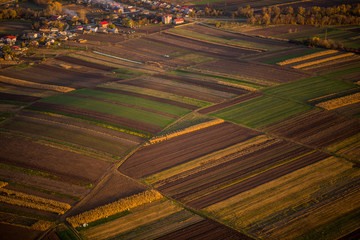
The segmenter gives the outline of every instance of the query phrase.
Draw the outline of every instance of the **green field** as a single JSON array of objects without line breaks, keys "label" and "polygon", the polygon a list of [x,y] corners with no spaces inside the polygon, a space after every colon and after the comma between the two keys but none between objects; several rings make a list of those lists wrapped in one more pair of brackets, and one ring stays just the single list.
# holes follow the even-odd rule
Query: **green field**
[{"label": "green field", "polygon": [[195,106],[200,107],[204,107],[212,104],[212,103],[200,100],[182,96],[178,95],[150,89],[122,84],[111,82],[113,83],[107,83],[103,85],[101,85],[101,87],[113,89],[117,89],[130,92],[138,93],[150,96],[154,96],[160,98],[167,99],[178,102],[184,103]]},{"label": "green field", "polygon": [[312,99],[328,95],[334,93],[354,88],[356,88],[356,86],[352,84],[332,79],[321,77],[313,77],[311,78],[304,79],[274,87],[264,90],[265,93],[282,97],[299,101],[305,102]]},{"label": "green field", "polygon": [[177,106],[165,103],[150,100],[139,97],[131,96],[123,94],[106,92],[105,91],[89,89],[81,89],[83,90],[78,90],[71,93],[82,95],[94,97],[128,104],[142,107],[155,110],[162,112],[171,114],[177,116],[181,116],[191,111],[191,110],[187,109]]},{"label": "green field", "polygon": [[4,128],[31,134],[53,139],[56,139],[66,143],[71,143],[76,145],[93,149],[100,152],[103,152],[118,156],[123,156],[129,149],[135,145],[130,143],[120,142],[110,138],[106,138],[106,136],[97,136],[85,130],[78,129],[80,130],[71,129],[64,127],[60,125],[53,125],[42,123],[22,120],[16,119],[7,124]]},{"label": "green field", "polygon": [[78,98],[73,96],[63,95],[57,95],[41,100],[43,102],[49,103],[58,104],[90,110],[104,113],[122,117],[138,121],[151,124],[157,126],[163,127],[174,121],[174,118],[169,117],[150,112],[145,111],[137,109],[116,104],[109,103],[90,99],[82,98]]},{"label": "green field", "polygon": [[251,127],[255,128],[260,127],[285,118],[292,115],[297,113],[303,111],[310,109],[310,106],[304,105],[299,103],[288,101],[283,100],[278,98],[267,96],[266,95],[226,108],[211,114],[213,116]]}]

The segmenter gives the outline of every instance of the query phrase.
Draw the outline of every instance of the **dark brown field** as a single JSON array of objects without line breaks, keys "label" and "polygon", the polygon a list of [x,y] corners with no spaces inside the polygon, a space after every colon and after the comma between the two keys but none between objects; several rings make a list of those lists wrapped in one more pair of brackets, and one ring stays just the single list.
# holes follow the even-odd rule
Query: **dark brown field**
[{"label": "dark brown field", "polygon": [[313,110],[290,118],[285,120],[271,125],[265,128],[268,131],[279,136],[289,138],[311,146],[321,147],[325,147],[359,133],[360,129],[360,124],[358,120],[342,116],[330,111],[319,111]]},{"label": "dark brown field", "polygon": [[202,109],[198,111],[199,113],[206,114],[217,111],[230,106],[246,101],[263,95],[262,93],[258,92],[254,92],[241,96],[237,98],[226,101],[222,103],[210,106]]},{"label": "dark brown field", "polygon": [[282,83],[291,82],[309,76],[309,74],[299,71],[291,69],[284,68],[279,66],[275,66],[264,64],[251,62],[228,60],[219,60],[217,61],[209,62],[196,65],[196,68],[201,69],[227,74],[236,75],[243,75],[252,77],[262,79],[276,83]]},{"label": "dark brown field", "polygon": [[305,156],[292,161],[269,170],[263,173],[256,175],[238,183],[229,186],[217,191],[204,196],[192,201],[188,202],[187,205],[192,207],[198,209],[204,208],[218,202],[222,201],[238,194],[254,188],[275,179],[317,162],[322,160],[330,156],[324,153],[319,152],[315,152],[310,155]]},{"label": "dark brown field", "polygon": [[28,141],[19,138],[9,137],[2,134],[0,137],[0,141],[2,148],[2,154],[0,158],[0,162],[21,167],[47,172],[71,181],[80,182],[95,182],[106,170],[110,165],[110,163],[93,158],[58,149]]},{"label": "dark brown field", "polygon": [[52,66],[45,64],[40,64],[33,67],[18,70],[10,69],[3,69],[0,73],[5,76],[20,79],[34,82],[39,83],[52,84],[61,86],[65,86],[75,88],[81,88],[93,86],[102,83],[110,81],[114,81],[119,80],[113,78],[107,77],[104,75],[92,73],[86,73],[80,72],[73,70],[68,70],[63,68]]},{"label": "dark brown field", "polygon": [[123,173],[134,178],[141,178],[157,172],[174,166],[188,161],[201,156],[218,150],[258,135],[258,133],[252,130],[248,129],[226,122],[225,123],[219,124],[179,136],[163,142],[144,147],[139,150],[125,161],[118,169]]},{"label": "dark brown field", "polygon": [[28,229],[23,227],[12,225],[4,223],[0,223],[0,228],[1,234],[0,239],[3,240],[20,240],[18,239],[25,240],[34,240],[38,238],[40,236],[41,232],[42,231],[37,231]]},{"label": "dark brown field", "polygon": [[62,105],[47,103],[38,102],[30,106],[33,108],[47,110],[74,115],[102,121],[123,126],[147,132],[154,133],[159,132],[162,128],[157,126],[144,123],[116,116],[109,114],[88,110]]},{"label": "dark brown field", "polygon": [[36,101],[42,98],[32,96],[24,95],[13,94],[0,92],[0,100],[8,100],[12,101],[27,102],[31,102]]},{"label": "dark brown field", "polygon": [[58,56],[60,57],[56,57],[56,59],[69,63],[78,65],[83,66],[100,70],[108,71],[112,71],[116,69],[114,68],[103,65],[95,63],[93,63],[82,60],[67,56]]},{"label": "dark brown field", "polygon": [[253,239],[232,229],[216,222],[212,220],[207,219],[178,230],[161,237],[155,239],[160,240],[166,240],[170,239],[175,240],[192,239],[197,240],[204,239],[213,239],[236,240],[250,240]]},{"label": "dark brown field", "polygon": [[213,82],[208,82],[190,78],[186,77],[175,76],[162,74],[156,74],[155,77],[158,77],[166,79],[175,80],[175,81],[187,83],[196,85],[212,89],[241,95],[242,94],[249,93],[246,90],[230,86],[228,86],[220,84]]}]

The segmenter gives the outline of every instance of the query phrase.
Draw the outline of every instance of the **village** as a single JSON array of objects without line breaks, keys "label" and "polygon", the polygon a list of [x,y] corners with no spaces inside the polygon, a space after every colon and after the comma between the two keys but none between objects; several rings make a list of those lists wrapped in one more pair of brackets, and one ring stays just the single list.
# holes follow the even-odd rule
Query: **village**
[{"label": "village", "polygon": [[[85,7],[91,10],[86,13],[82,12],[78,13],[63,6],[61,13],[52,15],[47,17],[41,16],[38,22],[32,23],[32,30],[26,30],[20,34],[8,35],[1,37],[0,44],[0,60],[18,60],[27,54],[29,49],[43,47],[52,48],[61,46],[64,42],[71,41],[79,43],[84,43],[88,40],[80,38],[85,34],[111,34],[130,35],[135,33],[135,28],[139,28],[143,26],[159,24],[180,24],[184,23],[184,17],[188,17],[188,14],[192,12],[192,8],[166,3],[161,1],[141,0],[136,0],[134,5],[142,5],[138,7],[109,0],[105,1],[93,0],[77,0],[76,5],[79,7]],[[7,5],[8,10],[17,6]]]}]

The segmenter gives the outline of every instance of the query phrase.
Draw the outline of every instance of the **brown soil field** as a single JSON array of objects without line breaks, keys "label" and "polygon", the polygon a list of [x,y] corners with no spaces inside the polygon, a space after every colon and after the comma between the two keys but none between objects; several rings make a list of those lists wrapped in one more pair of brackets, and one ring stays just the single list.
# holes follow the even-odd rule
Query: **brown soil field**
[{"label": "brown soil field", "polygon": [[183,178],[173,181],[161,186],[159,190],[169,194],[176,199],[183,202],[187,196],[200,192],[210,192],[209,190],[214,189],[218,186],[230,183],[238,179],[243,178],[255,172],[260,171],[269,167],[280,163],[311,151],[309,149],[285,142],[279,142],[254,152],[228,161],[207,169],[195,173]]},{"label": "brown soil field", "polygon": [[90,188],[80,186],[65,182],[38,176],[24,174],[24,173],[12,171],[5,169],[0,169],[0,178],[6,181],[10,181],[39,188],[44,189],[51,191],[69,195],[79,197],[81,197],[89,192]]},{"label": "brown soil field", "polygon": [[228,86],[213,82],[208,82],[190,78],[186,77],[175,76],[162,74],[156,74],[152,76],[163,78],[166,79],[175,80],[175,81],[187,83],[197,85],[208,88],[220,91],[222,91],[237,94],[241,95],[242,94],[248,93],[248,91],[234,87],[230,86]]},{"label": "brown soil field", "polygon": [[338,239],[339,240],[355,240],[360,239],[360,229],[358,229],[354,231],[349,234]]},{"label": "brown soil field", "polygon": [[89,41],[96,41],[100,43],[98,44],[105,43],[113,43],[111,44],[122,42],[125,40],[124,36],[123,36],[120,34],[114,34],[96,33],[93,33],[89,34],[80,34],[73,39],[85,39]]},{"label": "brown soil field", "polygon": [[0,100],[21,101],[19,102],[31,102],[36,101],[42,98],[32,96],[24,95],[13,94],[0,92]]},{"label": "brown soil field", "polygon": [[40,64],[30,68],[22,69],[21,70],[7,69],[0,71],[0,74],[10,77],[39,83],[52,84],[71,87],[76,88],[80,88],[92,86],[105,82],[112,81],[117,81],[118,79],[111,78],[100,74],[89,73],[85,73],[72,70],[67,70],[63,68],[52,66],[45,64]]},{"label": "brown soil field", "polygon": [[179,48],[182,48],[190,51],[194,51],[211,55],[222,57],[227,57],[234,58],[245,55],[257,53],[256,51],[247,50],[243,49],[229,47],[225,46],[221,46],[216,44],[207,43],[195,40],[190,39],[185,37],[176,36],[165,33],[159,34],[152,34],[154,35],[144,37],[145,39],[154,41],[158,42]]},{"label": "brown soil field", "polygon": [[115,104],[124,106],[149,112],[154,113],[172,118],[179,118],[178,116],[167,113],[152,109],[134,105],[125,103],[117,102],[119,101],[114,101],[106,99],[99,98],[90,96],[87,96],[75,94],[68,93],[70,94],[64,94],[66,95],[74,97],[83,98],[99,101]]},{"label": "brown soil field", "polygon": [[305,47],[298,46],[294,45],[293,48],[279,51],[273,52],[268,53],[268,52],[258,55],[257,55],[253,57],[249,57],[248,59],[254,61],[263,61],[270,60],[287,56],[293,54],[301,53],[302,52],[307,50],[307,48]]},{"label": "brown soil field", "polygon": [[335,111],[341,114],[342,115],[351,116],[349,117],[355,116],[359,116],[360,114],[360,103],[356,103],[352,104],[338,108]]},{"label": "brown soil field", "polygon": [[114,68],[103,65],[95,63],[89,62],[82,60],[67,56],[58,56],[60,57],[56,57],[56,59],[69,63],[78,65],[83,66],[100,70],[108,71],[112,71],[116,69]]},{"label": "brown soil field", "polygon": [[133,135],[127,134],[123,132],[118,131],[102,127],[82,121],[80,121],[74,118],[69,117],[62,115],[55,115],[57,114],[51,115],[44,114],[34,111],[30,111],[24,110],[17,115],[20,117],[22,116],[34,118],[42,120],[46,120],[57,123],[61,123],[67,125],[76,127],[85,130],[89,130],[90,132],[97,133],[108,136],[112,136],[114,140],[118,141],[122,139],[127,143],[130,143],[134,145],[139,144],[146,139]]},{"label": "brown soil field", "polygon": [[61,240],[60,238],[56,233],[55,229],[51,229],[53,230],[50,230],[50,232],[46,234],[47,235],[42,238],[44,240]]},{"label": "brown soil field", "polygon": [[358,120],[342,116],[330,111],[315,111],[309,111],[289,118],[280,122],[265,127],[267,131],[280,136],[292,139],[311,146],[324,147],[359,133],[360,129],[360,124]]},{"label": "brown soil field", "polygon": [[198,111],[199,113],[206,114],[217,111],[224,108],[252,99],[263,95],[262,93],[258,92],[254,92],[238,97],[234,99],[229,100],[222,103],[210,106],[202,109]]},{"label": "brown soil field", "polygon": [[1,92],[18,95],[23,95],[37,97],[45,97],[50,96],[56,94],[58,94],[58,92],[49,90],[41,89],[30,88],[26,87],[18,86],[0,82],[0,88],[2,88]]},{"label": "brown soil field", "polygon": [[147,132],[154,133],[159,132],[162,128],[160,127],[132,120],[109,114],[88,110],[62,105],[47,103],[42,103],[38,102],[30,106],[33,108],[48,110],[63,113],[94,119],[106,122],[123,126]]},{"label": "brown soil field", "polygon": [[301,157],[288,163],[279,166],[271,169],[260,174],[256,175],[238,183],[229,186],[219,190],[187,203],[186,204],[191,207],[198,209],[204,208],[218,202],[220,202],[230,197],[234,196],[238,194],[254,188],[263,184],[271,181],[302,168],[317,162],[330,156],[326,154],[321,152],[315,152],[310,155],[306,155],[305,157]]},{"label": "brown soil field", "polygon": [[[237,33],[233,33],[212,28],[200,25],[201,24],[197,24],[195,25],[190,25],[183,27],[184,29],[189,30],[195,32],[204,34],[221,38],[230,39],[234,39],[251,42],[253,43],[264,44],[279,46],[284,46],[284,47],[288,46],[292,46],[286,42],[270,39],[266,39],[250,36],[245,35]],[[249,33],[248,31],[247,34]]]},{"label": "brown soil field", "polygon": [[97,185],[95,189],[78,205],[70,211],[69,216],[73,216],[81,213],[95,208],[101,206],[114,202],[118,200],[132,195],[137,194],[146,190],[145,186],[121,174],[117,171],[114,171],[112,174],[103,179],[101,183]]},{"label": "brown soil field", "polygon": [[296,70],[265,64],[251,62],[228,60],[219,60],[216,61],[198,64],[193,68],[199,69],[203,69],[207,70],[214,71],[226,74],[239,75],[244,75],[256,78],[263,79],[276,83],[282,83],[291,82],[309,76],[309,74]]},{"label": "brown soil field", "polygon": [[31,28],[31,23],[19,22],[15,22],[3,21],[5,22],[0,22],[0,32],[21,32],[25,30],[30,30]]},{"label": "brown soil field", "polygon": [[351,64],[358,63],[360,62],[359,58],[352,58],[347,60],[346,58],[344,59],[339,59],[339,61],[329,62],[329,63],[325,65],[321,65],[313,67],[311,70],[312,71],[316,72],[328,70],[334,69],[339,67],[346,66]]},{"label": "brown soil field", "polygon": [[174,25],[169,24],[167,25],[159,25],[144,27],[137,29],[136,32],[140,33],[151,34],[166,30],[174,27],[172,26]]},{"label": "brown soil field", "polygon": [[[110,46],[101,46],[97,48],[102,52],[124,58],[137,61],[142,62],[150,66],[153,66],[150,64],[156,62],[155,68],[159,66],[163,69],[176,68],[176,67],[189,65],[189,62],[182,61],[175,58],[166,58],[162,55],[169,54],[175,51],[181,51],[181,48],[175,49],[170,45],[159,43],[165,46],[162,51],[156,51],[157,48],[163,48],[158,46],[159,42],[142,41],[144,39],[136,39],[127,41],[123,44],[109,47]],[[160,54],[164,52],[164,48],[166,50],[165,54]]]},{"label": "brown soil field", "polygon": [[204,93],[200,93],[200,92],[182,88],[172,88],[167,85],[148,81],[149,80],[141,79],[135,79],[133,80],[124,82],[120,82],[123,84],[141,87],[143,88],[147,88],[160,91],[188,97],[201,100],[210,102],[215,103],[221,102],[226,99],[223,98],[208,94]]},{"label": "brown soil field", "polygon": [[138,97],[154,101],[165,103],[189,109],[194,110],[198,108],[199,107],[195,106],[188,104],[174,101],[166,99],[156,97],[142,94],[138,93],[130,92],[117,89],[106,88],[100,87],[95,87],[91,89],[93,89],[107,92],[123,94],[125,95]]},{"label": "brown soil field", "polygon": [[76,182],[94,182],[110,167],[110,163],[93,158],[58,149],[17,138],[5,136],[5,134],[1,134],[0,141],[2,148],[2,154],[0,158],[0,162],[17,166],[47,172],[58,176],[65,179],[73,180]]},{"label": "brown soil field", "polygon": [[22,227],[8,224],[4,223],[0,223],[0,228],[1,234],[0,239],[3,240],[20,240],[18,239],[25,240],[34,240],[38,238],[42,232],[41,231],[37,231]]},{"label": "brown soil field", "polygon": [[258,135],[258,133],[252,130],[241,127],[227,122],[222,123],[176,137],[170,139],[159,143],[144,147],[128,158],[118,169],[123,173],[134,178],[141,178],[190,160],[232,145]]},{"label": "brown soil field", "polygon": [[297,32],[311,30],[316,29],[317,27],[309,25],[274,25],[276,26],[271,26],[255,30],[245,32],[247,33],[245,34],[263,36],[268,37],[272,37],[280,35],[289,33],[290,32]]},{"label": "brown soil field", "polygon": [[155,239],[160,240],[166,240],[170,239],[174,240],[193,239],[213,239],[236,240],[251,240],[252,238],[223,225],[212,220],[207,219],[178,230]]}]

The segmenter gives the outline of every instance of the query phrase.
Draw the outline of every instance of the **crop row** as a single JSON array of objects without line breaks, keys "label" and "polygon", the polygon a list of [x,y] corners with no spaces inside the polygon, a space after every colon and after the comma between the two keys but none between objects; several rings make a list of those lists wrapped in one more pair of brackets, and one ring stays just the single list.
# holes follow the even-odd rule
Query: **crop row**
[{"label": "crop row", "polygon": [[298,62],[307,60],[313,58],[322,56],[331,54],[339,52],[336,50],[326,50],[328,51],[323,51],[314,53],[299,57],[289,59],[276,63],[281,66],[282,66]]},{"label": "crop row", "polygon": [[152,190],[146,191],[114,202],[94,209],[77,215],[66,219],[73,227],[77,227],[84,223],[89,223],[124,211],[149,202],[157,200],[162,198],[162,196],[159,192]]},{"label": "crop row", "polygon": [[182,130],[177,131],[169,134],[158,136],[149,140],[149,144],[152,144],[170,139],[175,137],[178,136],[195,131],[212,126],[218,124],[222,123],[225,121],[221,119],[216,119],[211,121],[210,121],[191,126]]},{"label": "crop row", "polygon": [[360,93],[356,93],[350,95],[330,100],[316,104],[316,106],[329,110],[335,109],[341,107],[355,103],[360,102]]},{"label": "crop row", "polygon": [[30,208],[37,209],[44,211],[52,212],[60,214],[66,213],[65,212],[72,207],[68,204],[64,203],[31,195],[7,189],[1,189],[0,192],[0,201],[6,203]]},{"label": "crop row", "polygon": [[293,68],[298,69],[303,68],[314,65],[330,61],[338,59],[347,57],[352,56],[355,54],[353,53],[347,53],[339,55],[338,55],[322,59],[321,59],[314,61],[308,62],[301,64],[293,66]]}]

